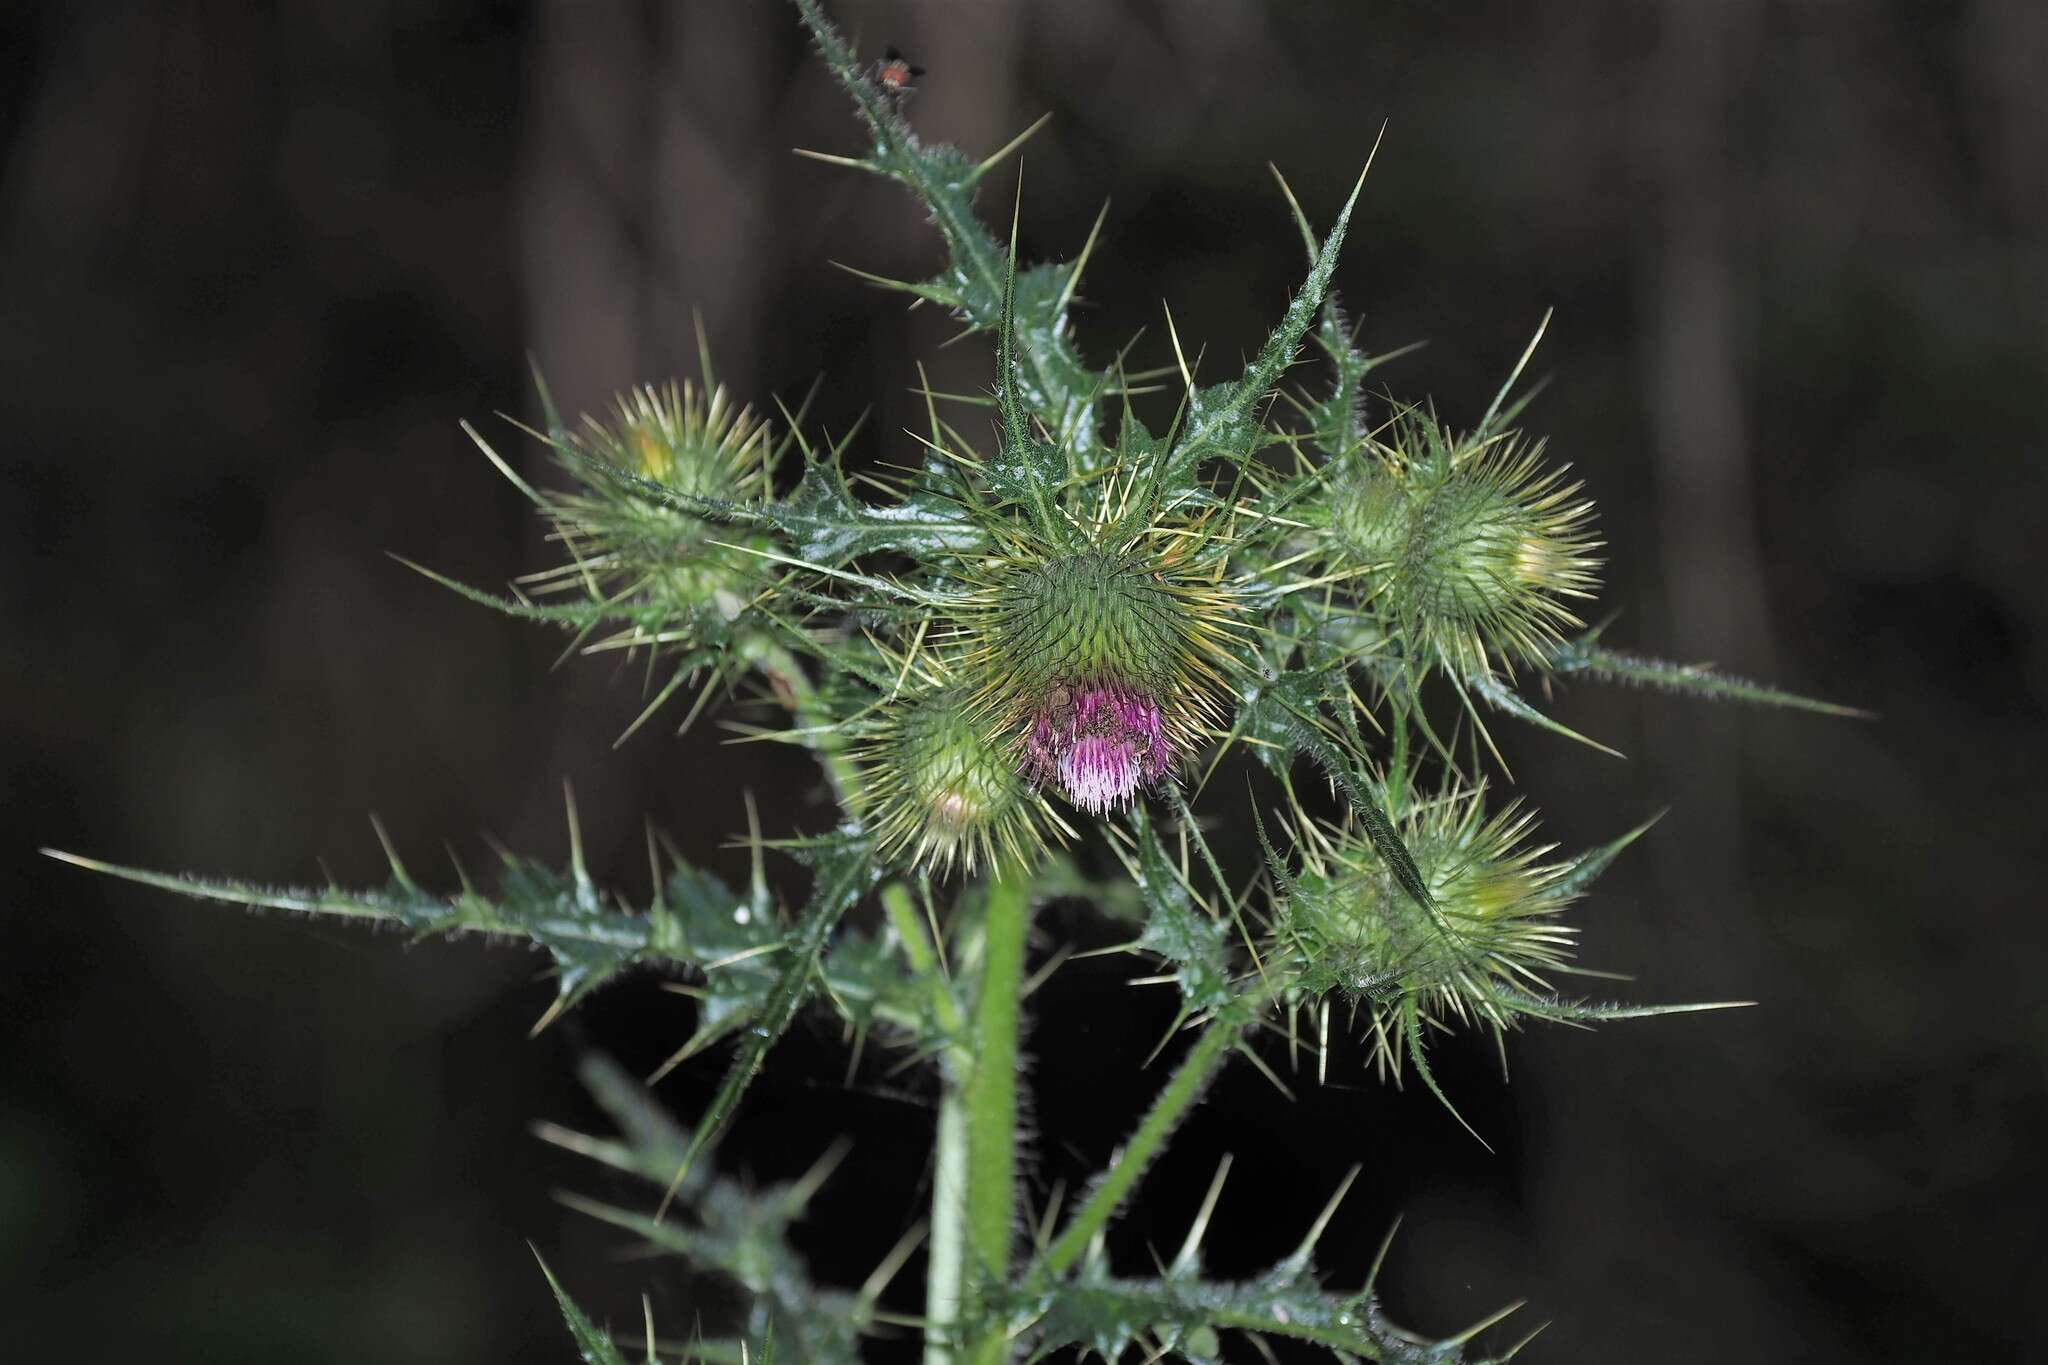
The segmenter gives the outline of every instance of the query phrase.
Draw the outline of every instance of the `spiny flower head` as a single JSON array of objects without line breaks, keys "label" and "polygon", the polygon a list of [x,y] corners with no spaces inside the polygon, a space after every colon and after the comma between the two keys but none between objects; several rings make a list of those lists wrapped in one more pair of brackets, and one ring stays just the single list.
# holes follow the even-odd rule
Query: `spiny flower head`
[{"label": "spiny flower head", "polygon": [[583,429],[554,441],[562,462],[583,486],[578,492],[544,494],[544,508],[572,561],[525,580],[542,592],[582,589],[606,604],[643,607],[644,633],[655,635],[707,610],[728,621],[741,613],[759,576],[759,561],[740,551],[710,542],[743,539],[699,516],[692,504],[748,505],[766,497],[776,450],[768,423],[746,407],[735,407],[722,388],[686,382],[636,388],[620,396],[609,422],[586,416]]},{"label": "spiny flower head", "polygon": [[1359,450],[1327,474],[1316,509],[1329,570],[1425,658],[1467,677],[1490,669],[1490,659],[1537,661],[1560,640],[1560,629],[1578,624],[1566,601],[1589,598],[1597,585],[1591,505],[1561,470],[1544,467],[1541,444],[1523,447],[1507,432],[1481,441],[1454,437],[1427,417],[1410,411],[1398,420],[1390,443]]},{"label": "spiny flower head", "polygon": [[971,876],[979,864],[1027,866],[1046,845],[1048,834],[1071,834],[1018,772],[1009,747],[989,733],[985,721],[974,714],[968,690],[939,671],[928,670],[916,690],[884,703],[858,726],[861,737],[853,755],[861,774],[861,803],[885,857],[907,857],[916,868],[946,873],[957,863]]},{"label": "spiny flower head", "polygon": [[964,670],[977,684],[975,708],[1008,738],[1020,766],[1035,782],[1056,783],[1075,806],[1093,815],[1125,806],[1141,788],[1167,775],[1220,714],[1220,693],[1237,624],[1231,593],[1211,576],[1197,577],[1185,547],[1160,552],[1147,534],[1107,544],[1089,540],[1061,549],[1016,537],[1010,554],[984,566],[958,626],[966,643]]},{"label": "spiny flower head", "polygon": [[1550,848],[1525,842],[1534,818],[1513,805],[1489,817],[1484,808],[1482,788],[1454,786],[1403,811],[1395,825],[1436,905],[1433,914],[1405,893],[1363,832],[1347,824],[1330,827],[1297,813],[1292,823],[1301,870],[1285,877],[1273,928],[1274,951],[1294,966],[1300,996],[1311,1005],[1338,996],[1370,1009],[1379,1063],[1398,1071],[1402,1042],[1419,1046],[1419,1022],[1481,1021],[1498,1030],[1511,1026],[1519,1001],[1549,990],[1541,972],[1565,968],[1574,932],[1557,917],[1576,896],[1564,881],[1571,864],[1541,861]]},{"label": "spiny flower head", "polygon": [[770,425],[746,407],[735,408],[722,385],[703,389],[688,380],[663,386],[645,385],[617,399],[618,419],[611,427],[586,418],[588,434],[571,439],[582,449],[687,496],[745,502],[764,493],[773,456]]}]

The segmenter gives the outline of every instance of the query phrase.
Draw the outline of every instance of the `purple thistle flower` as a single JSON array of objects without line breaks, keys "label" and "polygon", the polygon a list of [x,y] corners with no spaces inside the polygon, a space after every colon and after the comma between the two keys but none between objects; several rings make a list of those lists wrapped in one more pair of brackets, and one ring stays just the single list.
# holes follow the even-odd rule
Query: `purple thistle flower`
[{"label": "purple thistle flower", "polygon": [[1094,683],[1076,686],[1055,685],[1033,713],[1024,746],[1024,767],[1035,782],[1056,780],[1072,804],[1089,814],[1099,814],[1127,803],[1140,786],[1157,780],[1173,766],[1173,756],[1157,701],[1144,691],[1115,684]]}]

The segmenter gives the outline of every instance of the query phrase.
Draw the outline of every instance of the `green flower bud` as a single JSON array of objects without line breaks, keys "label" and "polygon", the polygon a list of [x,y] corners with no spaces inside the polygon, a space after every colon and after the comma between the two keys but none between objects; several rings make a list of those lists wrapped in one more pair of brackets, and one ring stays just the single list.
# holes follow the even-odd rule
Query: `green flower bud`
[{"label": "green flower bud", "polygon": [[736,501],[752,500],[764,491],[771,447],[769,423],[755,417],[750,407],[734,408],[722,386],[707,394],[687,381],[660,388],[644,386],[618,398],[618,420],[610,428],[587,418],[587,431],[572,440],[582,450],[688,496]]},{"label": "green flower bud", "polygon": [[586,417],[584,429],[560,442],[564,466],[584,485],[577,493],[546,495],[546,509],[560,541],[570,549],[571,562],[529,578],[538,591],[580,591],[649,624],[641,632],[676,643],[701,637],[708,622],[732,622],[746,609],[756,589],[761,566],[751,555],[710,542],[760,540],[711,523],[684,508],[662,500],[614,471],[652,482],[684,498],[746,503],[766,494],[772,447],[769,425],[746,408],[735,409],[721,387],[708,393],[688,382],[636,389],[620,397],[610,424]]},{"label": "green flower bud", "polygon": [[1589,534],[1591,503],[1576,499],[1578,484],[1563,484],[1561,471],[1543,472],[1536,451],[1519,454],[1508,450],[1456,465],[1418,489],[1391,585],[1391,606],[1397,615],[1420,626],[1448,660],[1476,668],[1487,651],[1535,659],[1559,639],[1558,628],[1578,623],[1560,599],[1590,597],[1596,582]]},{"label": "green flower bud", "polygon": [[1045,845],[1047,830],[1068,833],[1021,777],[1007,747],[988,733],[984,722],[973,716],[965,688],[952,684],[886,704],[866,725],[855,757],[862,769],[862,803],[886,856],[905,856],[917,867],[947,873],[957,860],[970,875],[980,863],[1022,865],[1032,862]]},{"label": "green flower bud", "polygon": [[1539,447],[1519,449],[1505,438],[1481,445],[1463,444],[1432,423],[1412,417],[1397,428],[1392,445],[1361,453],[1332,475],[1309,515],[1324,540],[1324,565],[1345,598],[1379,616],[1425,658],[1466,676],[1489,670],[1491,658],[1537,660],[1559,641],[1561,629],[1578,624],[1565,601],[1590,597],[1597,585],[1591,506],[1560,471],[1543,468]]},{"label": "green flower bud", "polygon": [[1275,923],[1276,949],[1296,967],[1299,993],[1311,1003],[1336,995],[1372,1010],[1383,1060],[1399,1063],[1393,1046],[1398,1018],[1410,1002],[1439,1023],[1472,1018],[1502,1029],[1513,1019],[1514,1005],[1503,993],[1547,989],[1540,973],[1565,967],[1574,932],[1556,917],[1575,896],[1561,884],[1571,864],[1539,861],[1548,848],[1524,843],[1534,818],[1511,807],[1488,818],[1478,789],[1454,788],[1407,811],[1396,826],[1437,906],[1434,917],[1403,891],[1361,830],[1296,822],[1303,867],[1290,881]]},{"label": "green flower bud", "polygon": [[1337,559],[1366,570],[1368,575],[1383,574],[1394,565],[1409,531],[1410,490],[1396,473],[1368,459],[1354,462],[1354,467],[1335,477],[1328,495],[1329,533]]}]

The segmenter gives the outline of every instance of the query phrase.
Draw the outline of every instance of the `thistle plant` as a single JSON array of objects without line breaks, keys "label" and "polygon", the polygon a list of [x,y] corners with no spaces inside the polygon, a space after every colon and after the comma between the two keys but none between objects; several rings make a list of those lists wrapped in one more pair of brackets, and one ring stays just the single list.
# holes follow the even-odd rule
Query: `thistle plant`
[{"label": "thistle plant", "polygon": [[[608,415],[565,423],[542,383],[537,439],[561,471],[555,487],[530,484],[480,431],[470,437],[546,522],[561,559],[501,595],[438,579],[509,614],[568,631],[575,652],[639,655],[656,681],[629,734],[666,707],[684,724],[723,706],[747,732],[814,755],[841,815],[830,831],[750,836],[757,872],[745,890],[668,856],[644,898],[593,883],[571,807],[568,868],[505,854],[495,889],[428,890],[386,841],[392,876],[383,887],[283,889],[71,861],[196,898],[530,941],[551,956],[559,988],[544,1025],[637,966],[696,995],[697,1028],[646,1082],[681,1066],[724,1067],[711,1103],[685,1128],[634,1078],[595,1058],[584,1076],[621,1135],[593,1137],[543,1125],[542,1137],[646,1183],[643,1207],[569,1201],[640,1243],[728,1278],[747,1305],[730,1338],[643,1326],[646,1359],[852,1361],[885,1325],[919,1333],[930,1365],[1040,1359],[1069,1347],[1108,1358],[1248,1359],[1284,1337],[1344,1358],[1418,1363],[1509,1359],[1521,1343],[1485,1341],[1494,1320],[1436,1339],[1395,1327],[1380,1310],[1373,1268],[1317,1266],[1315,1244],[1342,1190],[1292,1254],[1249,1281],[1213,1279],[1203,1266],[1213,1190],[1170,1262],[1116,1265],[1103,1234],[1225,1065],[1328,1067],[1332,1031],[1355,1030],[1381,1078],[1414,1074],[1448,1106],[1428,1053],[1448,1033],[1506,1036],[1528,1021],[1586,1023],[1720,1007],[1605,1002],[1575,994],[1573,905],[1646,826],[1579,854],[1541,843],[1535,811],[1509,796],[1488,728],[1505,720],[1566,732],[1531,700],[1570,677],[1839,713],[1771,688],[1612,650],[1581,621],[1599,586],[1593,503],[1540,442],[1519,434],[1521,363],[1471,426],[1366,390],[1372,370],[1330,285],[1359,185],[1320,234],[1282,181],[1310,268],[1284,313],[1242,373],[1205,385],[1169,316],[1160,368],[1091,367],[1069,322],[1095,236],[1069,262],[1030,264],[976,213],[977,192],[1024,139],[979,162],[915,134],[901,90],[858,56],[813,0],[795,0],[827,70],[851,98],[863,135],[856,149],[808,156],[901,183],[930,213],[946,257],[931,279],[873,283],[947,310],[993,347],[992,402],[950,400],[921,383],[927,427],[861,489],[799,411],[757,416],[714,380],[630,389]],[[930,1208],[863,1286],[819,1286],[784,1235],[832,1164],[791,1185],[754,1190],[715,1172],[717,1142],[785,1030],[814,1008],[937,1072]],[[1135,922],[1127,948],[1178,991],[1181,1047],[1138,1126],[1077,1199],[1030,1211],[1018,1141],[1028,937],[1039,905],[1078,893]],[[623,1362],[626,1351],[548,1276],[585,1361]],[[769,848],[809,868],[808,899],[787,914],[760,867]],[[883,1309],[899,1270],[923,1256],[922,1307]],[[1208,837],[1233,822],[1257,856],[1231,866]],[[1140,416],[1137,395],[1160,387],[1177,396],[1163,425]],[[1211,779],[1236,754],[1252,760],[1249,784]]]}]

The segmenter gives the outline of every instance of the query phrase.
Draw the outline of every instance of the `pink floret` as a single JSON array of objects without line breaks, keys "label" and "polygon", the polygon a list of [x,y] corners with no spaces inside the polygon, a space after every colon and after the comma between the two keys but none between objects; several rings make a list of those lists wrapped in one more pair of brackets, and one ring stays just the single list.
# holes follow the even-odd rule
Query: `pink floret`
[{"label": "pink floret", "polygon": [[1057,781],[1072,804],[1089,814],[1100,814],[1126,805],[1140,787],[1161,778],[1173,764],[1158,704],[1140,690],[1107,683],[1055,688],[1036,713],[1025,741],[1025,766],[1035,781]]}]

